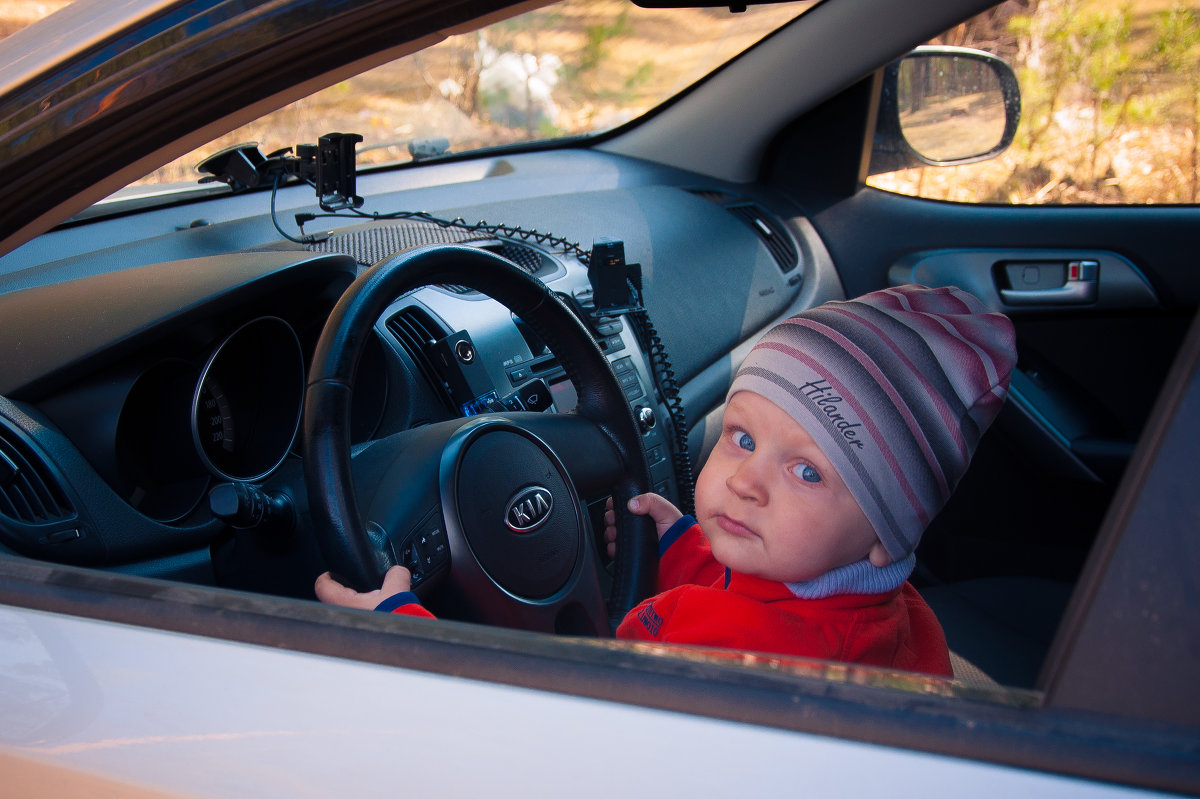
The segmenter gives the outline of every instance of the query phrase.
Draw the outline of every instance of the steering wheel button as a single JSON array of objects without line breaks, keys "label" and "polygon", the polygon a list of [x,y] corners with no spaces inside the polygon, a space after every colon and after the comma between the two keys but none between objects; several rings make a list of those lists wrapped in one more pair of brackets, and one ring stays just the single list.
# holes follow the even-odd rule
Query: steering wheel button
[{"label": "steering wheel button", "polygon": [[521,388],[518,392],[519,399],[526,410],[537,412],[543,411],[551,406],[552,398],[548,387],[544,381],[539,379]]}]

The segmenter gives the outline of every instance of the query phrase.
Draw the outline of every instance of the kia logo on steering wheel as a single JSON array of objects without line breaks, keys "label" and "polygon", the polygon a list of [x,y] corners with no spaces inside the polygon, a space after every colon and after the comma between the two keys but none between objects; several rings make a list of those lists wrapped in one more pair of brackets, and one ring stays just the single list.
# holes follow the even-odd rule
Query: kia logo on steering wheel
[{"label": "kia logo on steering wheel", "polygon": [[549,517],[553,507],[553,496],[549,490],[540,486],[531,486],[522,490],[512,497],[506,506],[504,520],[506,525],[516,533],[529,533],[542,526]]}]

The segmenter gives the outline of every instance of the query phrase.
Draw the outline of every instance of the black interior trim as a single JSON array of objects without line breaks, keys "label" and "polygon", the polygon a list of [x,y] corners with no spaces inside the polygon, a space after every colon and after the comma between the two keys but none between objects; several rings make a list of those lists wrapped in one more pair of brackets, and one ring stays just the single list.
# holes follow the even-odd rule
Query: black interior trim
[{"label": "black interior trim", "polygon": [[[1194,443],[1200,439],[1200,319],[1198,315],[1184,343],[1082,573],[1063,621],[1068,634],[1057,637],[1040,679],[1047,692],[1047,703],[1057,707],[1170,720],[1200,728],[1200,685],[1188,662],[1200,644],[1200,617],[1194,608],[1194,565],[1200,561],[1200,537],[1184,520],[1200,520],[1200,496],[1194,486],[1200,455]],[[1170,579],[1155,579],[1156,573],[1165,568],[1188,574]]]}]

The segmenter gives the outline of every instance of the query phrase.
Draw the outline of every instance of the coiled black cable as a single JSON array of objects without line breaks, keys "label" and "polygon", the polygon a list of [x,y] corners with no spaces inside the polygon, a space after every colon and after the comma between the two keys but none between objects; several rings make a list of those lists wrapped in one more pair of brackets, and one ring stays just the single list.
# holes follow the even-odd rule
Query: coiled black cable
[{"label": "coiled black cable", "polygon": [[[679,386],[665,345],[658,333],[642,300],[640,288],[629,284],[637,306],[626,313],[633,323],[633,329],[641,347],[650,359],[651,375],[670,419],[671,447],[681,510],[689,514],[694,514],[694,480],[688,445],[686,415],[679,393]],[[440,226],[530,242],[558,250],[575,257],[587,268],[592,254],[577,243],[550,233],[516,226],[489,223],[484,220],[469,224],[462,216],[448,220],[423,211],[400,211],[383,214],[365,212],[352,208],[349,213],[334,212],[317,214],[307,213],[295,214],[302,233],[305,222],[320,218],[363,218],[376,221],[417,220]],[[272,219],[280,233],[289,240],[301,243],[312,243],[312,237],[295,238],[285,233],[275,220],[274,205],[279,183],[277,179],[272,189]]]},{"label": "coiled black cable", "polygon": [[673,441],[672,452],[679,496],[680,509],[686,514],[694,514],[694,479],[688,445],[686,415],[679,393],[679,386],[665,346],[639,297],[639,308],[629,313],[639,343],[650,358],[652,375],[668,413]]},{"label": "coiled black cable", "polygon": [[[302,229],[305,222],[320,218],[361,218],[376,221],[412,220],[422,221],[445,228],[452,227],[470,232],[479,232],[495,237],[501,236],[533,243],[559,250],[578,258],[587,266],[591,254],[578,244],[567,239],[533,229],[527,231],[524,227],[499,224],[490,224],[485,219],[471,224],[461,217],[448,220],[423,211],[399,211],[382,214],[361,212],[357,209],[350,209],[352,213],[297,213],[296,218]],[[297,240],[284,234],[289,240]]]}]

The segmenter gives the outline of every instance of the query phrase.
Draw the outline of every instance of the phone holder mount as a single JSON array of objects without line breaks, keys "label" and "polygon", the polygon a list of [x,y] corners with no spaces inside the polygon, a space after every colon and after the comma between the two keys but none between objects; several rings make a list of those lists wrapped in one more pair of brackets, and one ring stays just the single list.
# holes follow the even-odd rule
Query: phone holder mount
[{"label": "phone holder mount", "polygon": [[617,316],[640,310],[642,285],[640,264],[630,264],[626,262],[623,241],[604,238],[594,240],[588,263],[588,276],[592,291],[595,313],[600,316]]},{"label": "phone holder mount", "polygon": [[256,142],[238,144],[224,149],[202,161],[196,168],[203,176],[200,183],[221,182],[229,186],[235,193],[265,186],[276,185],[282,180],[297,179],[310,183],[316,190],[320,208],[329,212],[362,207],[364,199],[356,194],[356,143],[363,141],[363,137],[357,134],[330,133],[320,137],[317,144],[301,144],[296,146],[294,156],[291,148],[283,148],[263,157]]}]

